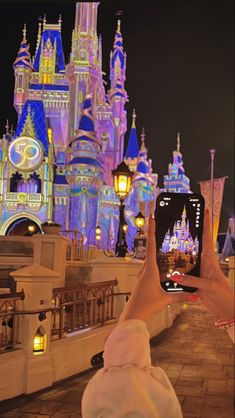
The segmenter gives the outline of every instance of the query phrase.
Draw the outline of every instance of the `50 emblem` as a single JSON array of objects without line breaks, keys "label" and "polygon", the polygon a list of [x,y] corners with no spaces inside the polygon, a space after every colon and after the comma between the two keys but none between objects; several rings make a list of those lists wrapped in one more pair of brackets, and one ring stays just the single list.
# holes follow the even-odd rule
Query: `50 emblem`
[{"label": "50 emblem", "polygon": [[19,137],[13,141],[10,145],[9,150],[9,158],[12,165],[19,169],[23,171],[31,171],[37,168],[41,164],[43,156],[43,151],[41,146],[39,142],[32,138],[28,137]]}]

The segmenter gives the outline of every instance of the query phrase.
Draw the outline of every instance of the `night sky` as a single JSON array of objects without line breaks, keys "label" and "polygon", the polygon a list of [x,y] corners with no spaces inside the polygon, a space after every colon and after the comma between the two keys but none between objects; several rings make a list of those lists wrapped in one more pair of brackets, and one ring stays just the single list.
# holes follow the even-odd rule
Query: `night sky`
[{"label": "night sky", "polygon": [[[191,189],[195,192],[199,191],[198,181],[210,177],[210,148],[216,148],[215,165],[215,177],[230,176],[226,181],[220,231],[226,231],[228,217],[234,216],[234,69],[233,32],[233,0],[151,0],[139,2],[131,0],[119,1],[101,1],[99,8],[98,31],[103,37],[103,69],[107,74],[104,78],[109,82],[109,55],[114,39],[118,11],[123,11],[121,28],[124,40],[124,47],[127,53],[127,76],[126,87],[129,97],[129,101],[126,106],[128,113],[128,127],[127,140],[131,122],[131,114],[134,106],[137,114],[137,129],[139,136],[144,125],[146,133],[146,142],[155,172],[159,174],[159,186],[163,187],[163,175],[167,174],[168,164],[172,159],[172,152],[175,148],[177,131],[181,132],[181,146],[186,174],[191,178]],[[63,21],[62,25],[65,59],[67,64],[70,51],[72,29],[74,25],[75,9],[75,2],[69,1],[63,2],[4,2],[0,1],[1,64],[0,69],[1,90],[0,111],[0,132],[4,133],[5,122],[7,118],[16,126],[16,113],[13,107],[14,76],[12,66],[20,45],[23,23],[27,24],[27,38],[31,45],[30,52],[34,55],[37,32],[37,19],[46,13],[48,23],[55,23],[61,12]]]}]

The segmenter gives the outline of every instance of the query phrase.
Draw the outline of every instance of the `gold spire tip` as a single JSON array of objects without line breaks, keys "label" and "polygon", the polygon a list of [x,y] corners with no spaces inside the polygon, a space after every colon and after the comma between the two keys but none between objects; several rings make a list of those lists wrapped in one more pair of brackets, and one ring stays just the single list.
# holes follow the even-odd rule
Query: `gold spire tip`
[{"label": "gold spire tip", "polygon": [[10,133],[9,132],[9,121],[7,118],[5,127],[6,129],[6,134]]},{"label": "gold spire tip", "polygon": [[121,29],[120,30],[121,25],[121,21],[122,20],[118,19],[117,24],[117,32],[120,33]]},{"label": "gold spire tip", "polygon": [[135,109],[133,109],[132,118],[132,128],[135,128],[136,127],[135,122],[136,116],[137,116],[135,112]]},{"label": "gold spire tip", "polygon": [[23,34],[23,42],[26,42],[26,33],[27,29],[26,28],[26,24],[24,24],[23,31],[22,30]]},{"label": "gold spire tip", "polygon": [[177,136],[177,152],[180,152],[180,134],[178,131]]}]

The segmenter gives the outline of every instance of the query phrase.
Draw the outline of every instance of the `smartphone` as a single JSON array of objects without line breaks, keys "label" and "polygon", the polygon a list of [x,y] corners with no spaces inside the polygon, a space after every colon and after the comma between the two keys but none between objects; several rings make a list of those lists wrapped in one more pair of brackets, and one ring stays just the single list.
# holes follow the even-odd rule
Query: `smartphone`
[{"label": "smartphone", "polygon": [[176,193],[170,193],[164,192],[158,195],[156,202],[155,214],[156,226],[156,247],[157,263],[159,268],[161,285],[164,290],[168,292],[176,292],[180,291],[195,292],[197,289],[193,287],[183,286],[174,281],[173,276],[177,274],[188,274],[194,276],[200,276],[200,267],[202,247],[202,239],[204,212],[204,208],[205,204],[204,199],[200,194]]}]

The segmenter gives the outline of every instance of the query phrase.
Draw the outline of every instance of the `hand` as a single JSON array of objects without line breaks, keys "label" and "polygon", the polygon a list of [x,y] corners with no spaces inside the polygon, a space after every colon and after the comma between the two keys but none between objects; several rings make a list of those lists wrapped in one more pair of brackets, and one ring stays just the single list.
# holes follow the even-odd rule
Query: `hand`
[{"label": "hand", "polygon": [[183,285],[195,287],[198,289],[196,293],[203,303],[217,318],[221,318],[223,320],[231,320],[234,316],[234,293],[228,282],[228,280],[221,270],[219,264],[217,257],[214,251],[212,237],[210,229],[210,220],[209,211],[206,209],[204,217],[204,224],[202,252],[200,278],[188,275],[174,276],[174,280]]},{"label": "hand", "polygon": [[146,258],[144,264],[139,273],[130,298],[123,311],[118,322],[130,319],[140,319],[145,321],[154,314],[159,312],[169,304],[190,300],[190,294],[179,292],[174,294],[165,292],[160,285],[160,277],[156,259],[155,227],[155,223],[154,219],[150,218],[149,223],[148,235],[147,239]]}]

